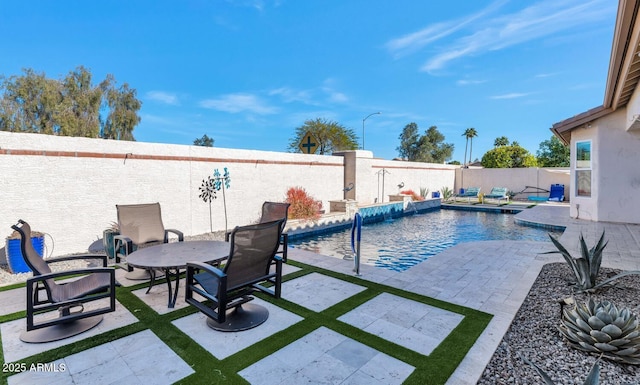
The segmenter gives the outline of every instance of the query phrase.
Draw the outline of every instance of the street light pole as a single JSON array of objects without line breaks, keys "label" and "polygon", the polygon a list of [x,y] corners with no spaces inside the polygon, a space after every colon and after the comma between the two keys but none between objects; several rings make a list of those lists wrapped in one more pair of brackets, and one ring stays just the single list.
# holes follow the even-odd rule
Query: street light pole
[{"label": "street light pole", "polygon": [[371,116],[377,114],[381,114],[381,112],[376,112],[370,114],[363,119],[362,132],[363,130],[362,141],[362,147],[363,151],[365,149],[364,145],[365,141],[365,121]]}]

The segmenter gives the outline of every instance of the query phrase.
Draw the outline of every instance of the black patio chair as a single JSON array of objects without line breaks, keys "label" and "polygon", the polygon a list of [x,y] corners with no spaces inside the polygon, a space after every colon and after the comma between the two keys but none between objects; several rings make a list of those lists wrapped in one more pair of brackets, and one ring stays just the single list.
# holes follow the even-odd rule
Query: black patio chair
[{"label": "black patio chair", "polygon": [[[277,254],[282,254],[282,261],[286,263],[287,261],[288,239],[288,234],[284,232],[288,216],[289,203],[279,202],[273,202],[265,201],[262,206],[261,216],[258,223],[264,223],[282,219],[280,245]],[[229,241],[230,232],[227,232],[224,240]]]},{"label": "black patio chair", "polygon": [[[187,263],[186,301],[208,316],[207,325],[215,330],[226,331],[240,331],[256,327],[268,319],[268,309],[256,304],[248,303],[254,299],[252,295],[256,290],[277,298],[281,298],[282,258],[276,254],[279,246],[283,219],[235,228],[230,234],[230,250],[228,259],[219,268],[208,264],[191,262]],[[201,302],[193,297],[194,292],[211,302]],[[275,259],[275,269],[271,269],[271,264]]]},{"label": "black patio chair", "polygon": [[[162,219],[160,203],[150,203],[147,204],[116,205],[119,231],[119,235],[114,236],[114,248],[116,255],[116,262],[120,264],[123,251],[125,257],[138,248],[150,246],[163,243],[168,243],[169,239],[169,233],[174,233],[178,238],[179,243],[184,240],[184,236],[182,232],[174,229],[165,229]],[[125,277],[132,280],[149,278],[149,272],[137,269],[135,273],[132,267],[126,266],[129,272]]]},{"label": "black patio chair", "polygon": [[[33,343],[50,342],[70,337],[86,331],[99,324],[103,318],[102,314],[115,311],[115,296],[116,290],[115,269],[107,267],[107,256],[95,254],[75,255],[44,260],[33,247],[31,241],[31,228],[25,221],[19,220],[17,224],[11,227],[19,233],[22,254],[27,264],[33,272],[33,277],[28,279],[26,285],[26,312],[27,330],[21,334],[20,339],[25,342]],[[102,261],[102,268],[87,268],[53,273],[49,265],[53,263],[78,259],[85,260],[97,259]],[[105,299],[108,298],[108,305],[94,303],[85,310],[85,304]],[[47,314],[58,310],[58,318],[52,318]],[[61,278],[70,278],[63,283],[57,282]]]}]

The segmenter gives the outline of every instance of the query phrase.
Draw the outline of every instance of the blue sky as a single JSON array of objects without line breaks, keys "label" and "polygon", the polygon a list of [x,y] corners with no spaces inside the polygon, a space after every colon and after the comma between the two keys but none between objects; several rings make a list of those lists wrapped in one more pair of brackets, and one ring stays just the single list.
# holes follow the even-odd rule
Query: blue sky
[{"label": "blue sky", "polygon": [[465,149],[464,129],[474,126],[479,136],[473,140],[473,159],[492,148],[495,137],[508,136],[535,154],[540,142],[549,138],[552,124],[602,104],[618,2],[611,0],[484,1],[480,0],[418,1],[274,0],[18,1],[0,2],[0,35],[3,39],[0,61],[0,75],[19,75],[27,67],[58,79],[81,64],[92,71],[96,83],[113,73],[119,84],[128,82],[143,103],[140,113],[142,120],[134,132],[137,141],[188,144],[205,134],[215,139],[215,147],[285,151],[295,129],[308,119],[325,118],[353,129],[362,143],[363,118],[379,110],[365,122],[365,149],[384,159],[396,158],[400,132],[407,123],[416,122],[422,132],[434,124],[455,147],[453,159],[463,161]]}]

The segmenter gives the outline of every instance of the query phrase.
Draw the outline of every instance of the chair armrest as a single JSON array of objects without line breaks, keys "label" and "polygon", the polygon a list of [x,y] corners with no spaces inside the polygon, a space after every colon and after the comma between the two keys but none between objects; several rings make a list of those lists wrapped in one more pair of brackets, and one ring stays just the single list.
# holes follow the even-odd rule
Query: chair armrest
[{"label": "chair armrest", "polygon": [[110,267],[103,267],[101,268],[91,268],[71,270],[50,273],[31,277],[27,279],[27,284],[34,282],[39,282],[44,281],[49,279],[53,279],[61,277],[81,275],[86,275],[94,273],[107,273],[113,276],[115,281],[115,269]]},{"label": "chair armrest", "polygon": [[103,267],[107,267],[107,256],[103,254],[79,254],[77,255],[73,255],[53,258],[45,260],[48,263],[54,263],[63,261],[78,260],[83,260],[98,259],[102,260]]},{"label": "chair armrest", "polygon": [[211,265],[205,263],[197,262],[188,262],[187,265],[187,270],[191,270],[192,271],[196,269],[199,270],[203,270],[210,274],[214,275],[215,277],[220,278],[224,277],[226,274],[219,269]]},{"label": "chair armrest", "polygon": [[164,243],[167,243],[168,241],[168,235],[170,232],[176,234],[178,237],[178,241],[180,242],[184,241],[184,236],[183,232],[180,231],[175,229],[165,229],[165,234]]}]

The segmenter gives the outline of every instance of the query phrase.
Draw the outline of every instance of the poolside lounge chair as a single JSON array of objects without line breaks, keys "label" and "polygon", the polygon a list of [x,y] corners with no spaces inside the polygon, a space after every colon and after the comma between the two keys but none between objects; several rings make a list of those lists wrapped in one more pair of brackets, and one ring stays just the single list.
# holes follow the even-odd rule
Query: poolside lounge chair
[{"label": "poolside lounge chair", "polygon": [[[144,247],[162,243],[168,243],[169,239],[169,233],[173,233],[178,236],[178,241],[182,242],[185,239],[183,233],[174,229],[165,229],[162,220],[160,204],[158,203],[145,204],[116,205],[119,229],[120,235],[114,236],[114,250],[116,250],[116,262],[121,263],[119,251],[123,251],[125,257],[139,247]],[[126,277],[133,280],[150,278],[148,272],[139,270],[134,273],[132,267],[127,267],[129,272]],[[144,272],[142,274],[138,273],[140,271]]]},{"label": "poolside lounge chair", "polygon": [[[27,330],[19,336],[22,341],[30,343],[38,343],[55,341],[73,336],[88,330],[99,324],[103,318],[102,314],[115,311],[115,269],[107,267],[107,256],[93,254],[77,255],[44,260],[34,248],[31,242],[31,228],[25,221],[21,220],[11,227],[20,234],[20,247],[25,261],[33,272],[33,276],[26,281],[26,312]],[[49,265],[56,262],[74,260],[89,260],[92,259],[102,260],[102,268],[88,268],[53,273]],[[108,304],[90,304],[85,310],[85,304],[108,298]],[[64,283],[58,283],[57,278],[76,278]],[[53,312],[58,312],[58,317],[50,317]]]},{"label": "poolside lounge chair", "polygon": [[504,199],[508,202],[509,200],[508,189],[504,187],[493,187],[490,193],[484,195],[483,198],[483,203],[485,203],[485,200],[488,199],[498,200],[499,201]]},{"label": "poolside lounge chair", "polygon": [[458,197],[459,198],[467,198],[467,202],[470,203],[472,198],[473,198],[477,199],[481,189],[480,187],[470,187],[466,189],[465,188],[463,193],[462,194],[458,194],[454,196],[454,201],[456,201]]},{"label": "poolside lounge chair", "polygon": [[[279,246],[283,219],[275,221],[235,228],[230,235],[230,250],[228,260],[220,267],[215,267],[205,263],[187,262],[186,302],[195,307],[206,315],[208,326],[216,330],[225,331],[242,331],[258,326],[268,319],[268,310],[262,306],[247,303],[255,298],[250,295],[258,290],[279,299],[281,295],[282,267],[282,258],[276,254]],[[193,296],[194,292],[209,301],[201,302]],[[265,281],[274,285],[270,287],[262,286]],[[271,266],[274,259],[277,267],[272,271]]]},{"label": "poolside lounge chair", "polygon": [[562,184],[552,184],[550,188],[550,194],[548,200],[548,201],[552,201],[559,202],[564,201],[564,185]]}]

